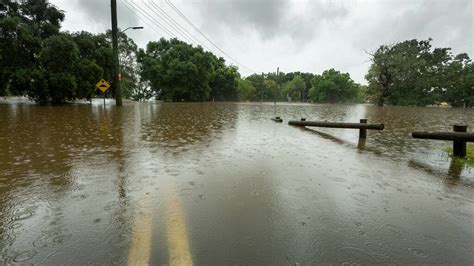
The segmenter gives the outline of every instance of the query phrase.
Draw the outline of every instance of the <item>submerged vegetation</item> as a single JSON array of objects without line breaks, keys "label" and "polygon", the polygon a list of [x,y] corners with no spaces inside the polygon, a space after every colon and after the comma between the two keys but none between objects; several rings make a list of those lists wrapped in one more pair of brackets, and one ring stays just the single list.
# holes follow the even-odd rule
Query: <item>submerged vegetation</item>
[{"label": "submerged vegetation", "polygon": [[[453,157],[453,161],[454,160],[458,163],[464,165],[462,164],[468,163],[466,164],[474,168],[474,145],[468,145],[467,148],[466,158],[465,159],[457,157]],[[453,153],[452,148],[449,148],[445,150],[450,156]]]},{"label": "submerged vegetation", "polygon": [[[449,48],[432,48],[430,40],[411,40],[391,45],[382,45],[372,56],[372,64],[366,77],[369,86],[360,85],[353,81],[349,74],[333,69],[327,70],[320,74],[296,72],[286,73],[264,73],[241,77],[236,66],[226,64],[225,60],[205,50],[200,46],[196,47],[177,39],[162,39],[148,43],[146,49],[139,49],[132,39],[120,31],[119,36],[119,58],[121,70],[123,94],[127,99],[142,100],[153,98],[170,101],[286,101],[332,103],[351,102],[373,102],[381,106],[385,104],[426,106],[446,102],[452,106],[472,107],[474,103],[474,65],[467,54],[452,55]],[[112,80],[112,54],[111,33],[94,34],[87,32],[64,32],[59,29],[65,17],[63,12],[46,1],[17,1],[7,0],[0,3],[0,96],[11,95],[27,96],[40,104],[60,104],[78,99],[90,99],[98,95],[95,84],[99,79]]]},{"label": "submerged vegetation", "polygon": [[469,165],[474,167],[474,145],[469,145],[467,148],[467,161]]}]

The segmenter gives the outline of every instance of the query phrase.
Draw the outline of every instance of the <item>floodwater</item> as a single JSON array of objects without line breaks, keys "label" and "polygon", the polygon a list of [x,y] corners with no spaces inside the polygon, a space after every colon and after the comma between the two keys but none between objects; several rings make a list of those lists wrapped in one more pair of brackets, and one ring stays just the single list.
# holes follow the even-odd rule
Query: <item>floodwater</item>
[{"label": "floodwater", "polygon": [[[474,110],[433,108],[377,107],[366,105],[338,105],[222,103],[128,103],[118,110],[110,101],[103,107],[102,102],[56,107],[42,107],[22,102],[2,101],[0,108],[0,264],[132,264],[211,265],[248,264],[255,265],[374,264],[378,263],[474,265],[474,171],[471,166],[452,162],[447,152],[451,142],[412,139],[409,134],[414,130],[452,131],[452,124],[465,123],[474,128]],[[347,121],[356,122],[361,118],[387,125],[384,131],[369,131],[366,144],[358,144],[358,131],[349,129],[305,129],[288,126],[286,121],[303,117],[310,120]],[[277,124],[269,119],[280,115],[286,122]]]}]

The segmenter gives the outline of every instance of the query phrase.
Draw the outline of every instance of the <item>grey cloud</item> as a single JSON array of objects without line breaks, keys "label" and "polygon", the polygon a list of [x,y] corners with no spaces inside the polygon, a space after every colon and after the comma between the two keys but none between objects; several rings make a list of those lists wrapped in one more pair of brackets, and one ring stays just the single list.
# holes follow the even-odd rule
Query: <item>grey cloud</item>
[{"label": "grey cloud", "polygon": [[472,36],[473,25],[472,0],[431,1],[424,0],[416,9],[412,9],[404,13],[399,20],[404,23],[394,31],[394,37],[403,37],[407,38],[414,37],[433,37],[434,43],[450,47],[455,47],[456,50],[464,50],[459,52],[468,52],[472,54],[473,34]]},{"label": "grey cloud", "polygon": [[[303,42],[311,40],[319,27],[325,22],[331,20],[335,20],[347,14],[347,11],[339,1],[334,2],[321,1],[297,2],[286,0],[243,0],[239,1],[233,0],[207,0],[198,5],[201,14],[205,19],[204,26],[207,31],[226,30],[230,30],[241,34],[245,34],[251,31],[256,31],[263,40],[269,40],[281,37],[288,37]],[[295,14],[295,9],[304,9],[301,14]]]},{"label": "grey cloud", "polygon": [[[372,18],[367,18],[359,17],[355,19],[354,35],[361,38],[351,38],[356,47],[363,49],[373,50],[382,44],[390,44],[410,39],[422,39],[433,38],[433,45],[436,46],[452,47],[455,52],[462,52],[473,53],[473,22],[472,0],[433,1],[427,0],[422,0],[418,1],[386,1],[382,2],[372,11],[375,15],[369,24],[364,24],[364,20]],[[367,4],[359,7],[364,8]]]},{"label": "grey cloud", "polygon": [[234,0],[228,1],[217,1],[208,0],[199,5],[201,14],[206,18],[205,22],[207,27],[212,27],[212,25],[224,25],[233,30],[237,30],[239,32],[252,28],[260,32],[263,38],[270,38],[278,33],[283,23],[285,14],[285,10],[289,8],[287,1],[279,0],[274,1],[270,0],[248,0],[238,1]]},{"label": "grey cloud", "polygon": [[[75,12],[81,12],[88,21],[84,21],[85,24],[89,24],[94,23],[102,25],[105,28],[111,28],[111,21],[110,0],[77,0],[72,4],[75,5]],[[123,7],[123,2],[128,0],[118,0],[118,7],[119,27],[125,27],[137,25],[138,21],[137,15],[131,12],[127,9]],[[63,1],[66,3],[71,4],[72,1]]]},{"label": "grey cloud", "polygon": [[349,14],[349,10],[339,1],[334,1],[330,2],[326,1],[311,1],[303,5],[304,10],[304,14],[291,16],[286,18],[285,28],[283,26],[283,32],[289,35],[295,42],[299,42],[300,45],[304,45],[317,36],[320,32],[325,30],[326,27],[333,27],[337,28],[342,20]]}]

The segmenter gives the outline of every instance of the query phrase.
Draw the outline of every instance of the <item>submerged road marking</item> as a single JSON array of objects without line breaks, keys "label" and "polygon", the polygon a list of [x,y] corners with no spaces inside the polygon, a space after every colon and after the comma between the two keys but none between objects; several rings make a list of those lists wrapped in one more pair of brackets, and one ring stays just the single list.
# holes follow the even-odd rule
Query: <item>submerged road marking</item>
[{"label": "submerged road marking", "polygon": [[185,219],[180,199],[176,192],[172,192],[168,202],[167,225],[167,236],[169,255],[169,261],[170,265],[192,265],[192,259],[189,247],[189,243],[187,233]]},{"label": "submerged road marking", "polygon": [[147,208],[141,208],[135,218],[133,226],[132,237],[128,257],[128,265],[149,265],[150,256],[152,239],[152,232],[153,208],[147,206],[153,206],[151,197],[145,197],[141,202]]},{"label": "submerged road marking", "polygon": [[[176,265],[193,265],[192,259],[190,251],[185,219],[180,199],[176,192],[172,192],[168,199],[167,220],[167,240],[169,256],[169,264],[173,266]],[[152,237],[153,233],[153,201],[152,197],[146,197],[140,202],[145,206],[151,206],[140,209],[135,217],[133,225],[133,230],[128,257],[128,265],[150,265]]]}]

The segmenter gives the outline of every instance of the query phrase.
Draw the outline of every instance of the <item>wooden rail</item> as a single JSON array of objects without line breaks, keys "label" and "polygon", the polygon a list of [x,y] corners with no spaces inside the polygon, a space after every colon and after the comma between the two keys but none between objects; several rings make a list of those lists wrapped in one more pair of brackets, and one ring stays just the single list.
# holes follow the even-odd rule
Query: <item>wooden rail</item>
[{"label": "wooden rail", "polygon": [[467,142],[474,142],[474,133],[467,133],[467,126],[463,125],[453,125],[453,132],[432,132],[416,131],[411,133],[413,138],[421,139],[444,140],[453,141],[453,155],[461,157],[465,157],[467,149]]},{"label": "wooden rail", "polygon": [[297,126],[312,127],[319,127],[334,128],[355,129],[359,129],[359,139],[365,139],[367,135],[367,130],[381,130],[385,129],[384,124],[368,124],[366,119],[360,119],[360,123],[333,122],[329,122],[325,121],[324,122],[314,121],[305,121],[305,119],[301,119],[301,121],[297,121],[295,120],[289,121],[289,125]]},{"label": "wooden rail", "polygon": [[444,140],[453,141],[474,142],[474,133],[446,132],[430,132],[416,131],[412,133],[412,137],[414,138],[421,139]]}]

